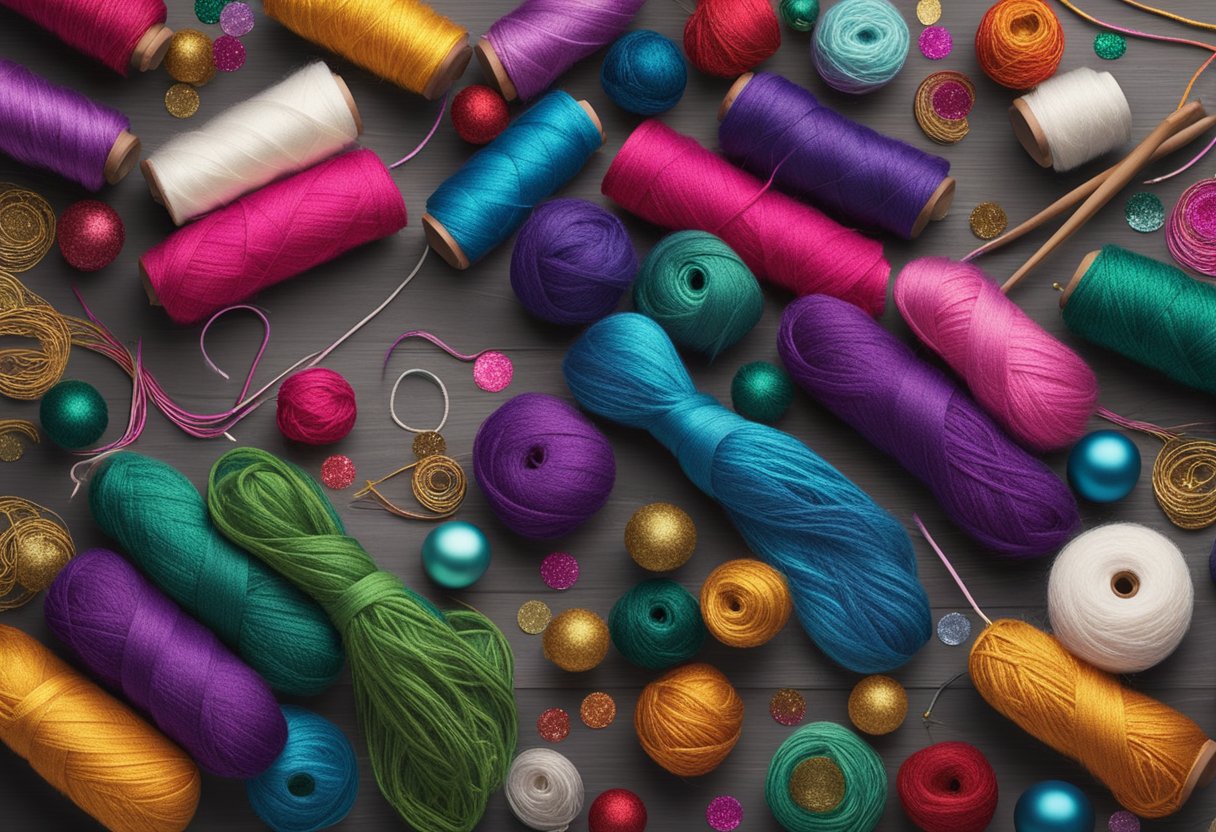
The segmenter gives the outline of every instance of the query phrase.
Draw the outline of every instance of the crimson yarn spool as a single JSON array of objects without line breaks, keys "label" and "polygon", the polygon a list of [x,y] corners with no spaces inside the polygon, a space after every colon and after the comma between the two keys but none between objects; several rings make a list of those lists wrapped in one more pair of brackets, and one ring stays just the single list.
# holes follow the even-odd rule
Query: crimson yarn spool
[{"label": "crimson yarn spool", "polygon": [[900,767],[897,778],[897,790],[906,815],[924,832],[985,832],[993,818],[998,804],[998,782],[994,770],[978,748],[963,742],[943,742],[924,748],[908,757]]},{"label": "crimson yarn spool", "polygon": [[496,91],[485,85],[475,84],[464,88],[452,99],[451,110],[451,119],[456,133],[465,141],[475,145],[486,145],[505,130],[509,123],[509,112],[506,100]]},{"label": "crimson yarn spool", "polygon": [[622,788],[614,788],[601,793],[592,803],[588,812],[588,832],[644,832],[647,824],[647,810],[640,797],[630,790]]},{"label": "crimson yarn spool", "polygon": [[326,368],[310,368],[291,375],[280,386],[277,397],[276,421],[281,433],[288,439],[308,445],[328,445],[339,441],[349,434],[356,422],[357,410],[354,390],[341,374]]},{"label": "crimson yarn spool", "polygon": [[691,63],[702,72],[724,78],[733,78],[752,69],[773,55],[780,46],[781,36],[777,17],[769,0],[699,0],[696,9],[686,23],[684,34],[685,51]]},{"label": "crimson yarn spool", "polygon": [[125,240],[125,227],[119,214],[107,204],[97,200],[81,200],[68,207],[59,217],[56,230],[58,245],[65,261],[75,269],[86,272],[97,271],[111,264],[121,251]]}]

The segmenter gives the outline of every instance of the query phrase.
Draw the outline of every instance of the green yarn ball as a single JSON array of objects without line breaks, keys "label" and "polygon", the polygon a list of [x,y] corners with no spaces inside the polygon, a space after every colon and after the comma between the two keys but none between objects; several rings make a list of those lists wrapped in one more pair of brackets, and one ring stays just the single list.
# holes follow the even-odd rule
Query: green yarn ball
[{"label": "green yarn ball", "polygon": [[623,656],[633,664],[650,669],[663,669],[688,661],[699,651],[707,632],[701,616],[698,600],[683,587],[671,580],[659,578],[642,581],[625,594],[613,605],[608,622],[612,642]]},{"label": "green yarn ball", "polygon": [[642,266],[634,286],[634,303],[638,311],[658,322],[677,345],[705,354],[711,359],[738,341],[756,325],[763,313],[763,296],[757,279],[735,252],[719,238],[705,231],[678,231],[662,239],[651,251]]},{"label": "green yarn ball", "polygon": [[779,14],[785,25],[794,30],[802,32],[809,32],[815,26],[819,13],[819,0],[781,0],[779,7]]},{"label": "green yarn ball", "polygon": [[759,361],[741,366],[735,375],[731,387],[732,404],[736,412],[748,419],[766,424],[774,424],[782,418],[791,404],[794,393],[794,384],[786,371],[769,362]]},{"label": "green yarn ball", "polygon": [[103,397],[91,384],[77,380],[65,380],[59,382],[42,397],[40,408],[40,421],[43,432],[57,445],[67,450],[78,450],[94,444],[104,433],[108,425],[108,407]]},{"label": "green yarn ball", "polygon": [[[869,745],[848,729],[832,722],[817,722],[800,727],[778,747],[771,761],[765,786],[766,800],[777,822],[789,832],[873,832],[884,812],[888,791],[887,775],[881,758]],[[825,758],[836,766],[837,776],[843,775],[843,788],[833,789],[822,782],[807,784],[795,780],[799,765],[813,758]],[[826,798],[820,810],[811,811],[798,801],[813,803]]]}]

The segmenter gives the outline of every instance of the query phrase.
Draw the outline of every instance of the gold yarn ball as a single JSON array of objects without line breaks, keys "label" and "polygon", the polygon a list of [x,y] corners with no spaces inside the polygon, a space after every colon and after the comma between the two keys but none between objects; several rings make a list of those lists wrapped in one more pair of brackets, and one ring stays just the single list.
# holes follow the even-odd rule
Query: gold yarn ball
[{"label": "gold yarn ball", "polygon": [[215,69],[211,39],[203,32],[193,29],[182,29],[172,34],[163,64],[173,80],[201,87],[211,80],[215,73]]},{"label": "gold yarn ball", "polygon": [[908,699],[904,687],[893,678],[882,675],[871,675],[858,682],[849,696],[848,711],[850,719],[860,731],[873,736],[888,734],[898,729],[906,717],[908,709]]},{"label": "gold yarn ball", "polygon": [[560,668],[569,672],[583,672],[595,668],[606,656],[610,640],[609,628],[602,618],[590,610],[579,608],[573,608],[564,611],[551,620],[543,635],[543,654]]},{"label": "gold yarn ball", "polygon": [[625,547],[635,562],[644,569],[654,572],[664,572],[674,570],[688,561],[696,547],[696,529],[692,519],[685,511],[670,503],[656,502],[644,506],[636,511],[628,522],[625,531]]},{"label": "gold yarn ball", "polygon": [[818,813],[828,812],[837,807],[844,799],[846,788],[846,782],[843,772],[835,761],[824,756],[806,758],[792,772],[789,783],[789,791],[794,802],[809,812]]},{"label": "gold yarn ball", "polygon": [[700,600],[702,617],[707,628],[719,641],[729,646],[745,648],[759,646],[769,641],[784,627],[793,609],[792,600],[785,577],[772,567],[758,560],[744,558],[728,561],[715,568],[702,585]]},{"label": "gold yarn ball", "polygon": [[642,747],[653,760],[666,770],[678,776],[699,776],[714,770],[725,760],[740,738],[744,713],[744,703],[725,675],[709,664],[693,663],[675,668],[646,686],[639,697],[635,710],[634,725]]}]

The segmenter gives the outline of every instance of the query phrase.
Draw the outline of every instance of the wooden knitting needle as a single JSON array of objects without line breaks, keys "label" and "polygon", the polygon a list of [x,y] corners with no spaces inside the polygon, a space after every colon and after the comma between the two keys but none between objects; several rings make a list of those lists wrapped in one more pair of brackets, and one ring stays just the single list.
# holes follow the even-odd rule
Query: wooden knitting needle
[{"label": "wooden knitting needle", "polygon": [[1170,114],[1126,157],[1111,172],[1107,179],[1080,205],[1074,213],[1010,278],[1002,287],[1002,292],[1008,292],[1062,243],[1078,230],[1120,191],[1149,163],[1154,152],[1170,137],[1206,115],[1201,102],[1193,100]]}]

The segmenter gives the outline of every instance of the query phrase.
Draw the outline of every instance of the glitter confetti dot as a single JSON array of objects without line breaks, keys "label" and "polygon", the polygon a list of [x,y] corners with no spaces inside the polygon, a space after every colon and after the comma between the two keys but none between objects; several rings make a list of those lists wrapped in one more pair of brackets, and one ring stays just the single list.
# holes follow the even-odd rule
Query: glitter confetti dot
[{"label": "glitter confetti dot", "polygon": [[940,641],[949,646],[958,646],[967,641],[971,633],[971,622],[966,616],[958,612],[952,612],[942,616],[937,625],[937,635]]},{"label": "glitter confetti dot", "polygon": [[214,24],[220,21],[222,11],[229,0],[196,0],[194,5],[195,13],[200,21],[207,24]]},{"label": "glitter confetti dot", "polygon": [[1094,41],[1094,53],[1103,60],[1115,60],[1123,56],[1127,47],[1127,42],[1125,37],[1119,33],[1106,31],[1096,35]]},{"label": "glitter confetti dot", "polygon": [[548,742],[555,743],[561,742],[569,735],[570,727],[569,717],[566,711],[560,708],[548,708],[537,718],[537,730],[541,737]]},{"label": "glitter confetti dot", "polygon": [[593,692],[585,697],[580,706],[580,718],[591,729],[602,729],[607,727],[614,721],[617,711],[615,702],[611,696],[604,692]]},{"label": "glitter confetti dot", "polygon": [[533,635],[539,634],[545,630],[553,616],[547,604],[539,600],[529,600],[522,604],[517,614],[517,624],[523,632]]},{"label": "glitter confetti dot", "polygon": [[1112,814],[1109,819],[1108,824],[1109,832],[1140,832],[1141,825],[1138,817],[1129,811],[1121,810]]},{"label": "glitter confetti dot", "polygon": [[12,434],[4,434],[0,436],[0,460],[7,463],[16,462],[22,458],[24,451],[24,446],[18,437]]},{"label": "glitter confetti dot", "polygon": [[941,26],[930,26],[922,31],[919,37],[918,43],[921,53],[930,60],[942,60],[951,54],[953,47],[953,41],[949,30]]},{"label": "glitter confetti dot", "polygon": [[239,70],[246,62],[246,50],[241,41],[229,35],[222,35],[215,40],[212,47],[214,64],[219,71],[232,72]]},{"label": "glitter confetti dot", "polygon": [[735,797],[723,795],[714,798],[708,805],[706,812],[706,819],[709,826],[717,832],[729,832],[739,826],[743,818],[743,809],[741,804]]},{"label": "glitter confetti dot", "polygon": [[345,455],[335,454],[325,459],[321,467],[321,478],[324,485],[333,490],[342,490],[348,487],[354,482],[356,475],[356,467],[352,460]]},{"label": "glitter confetti dot", "polygon": [[415,436],[412,445],[412,450],[416,457],[421,458],[433,455],[446,453],[446,441],[442,435],[435,431],[422,431]]},{"label": "glitter confetti dot", "polygon": [[1000,205],[991,201],[978,204],[971,212],[969,222],[973,234],[980,239],[989,240],[998,236],[1006,229],[1008,221],[1006,213]]},{"label": "glitter confetti dot", "polygon": [[957,81],[947,81],[934,88],[931,98],[933,110],[941,118],[954,121],[966,118],[969,114],[974,104],[974,98],[965,85]]},{"label": "glitter confetti dot", "polygon": [[250,6],[243,2],[230,2],[224,7],[219,20],[223,32],[227,35],[238,38],[248,34],[254,28],[254,15]]},{"label": "glitter confetti dot", "polygon": [[540,570],[541,576],[546,585],[555,590],[567,590],[574,586],[580,574],[580,569],[577,559],[565,552],[555,552],[545,557],[541,564]]},{"label": "glitter confetti dot", "polygon": [[942,8],[940,0],[919,0],[916,9],[917,20],[923,25],[930,26],[938,22],[942,15]]},{"label": "glitter confetti dot", "polygon": [[499,392],[509,386],[513,377],[513,365],[509,357],[503,353],[496,351],[487,351],[480,354],[474,362],[473,374],[476,384],[482,389],[489,392]]},{"label": "glitter confetti dot", "polygon": [[1147,192],[1139,192],[1132,195],[1125,205],[1125,217],[1128,224],[1132,229],[1144,233],[1158,231],[1165,223],[1165,209],[1160,199],[1154,194]]},{"label": "glitter confetti dot", "polygon": [[837,807],[844,799],[846,788],[845,778],[838,764],[829,757],[817,756],[802,761],[794,770],[790,778],[789,787],[790,794],[798,805],[811,812],[818,813],[827,812]]},{"label": "glitter confetti dot", "polygon": [[795,726],[801,723],[806,713],[806,700],[796,689],[784,688],[778,690],[770,700],[770,714],[775,721],[786,726]]},{"label": "glitter confetti dot", "polygon": [[194,115],[199,109],[200,99],[196,90],[190,85],[183,83],[177,83],[170,87],[165,96],[165,106],[168,112],[173,116],[180,119],[188,118]]}]

